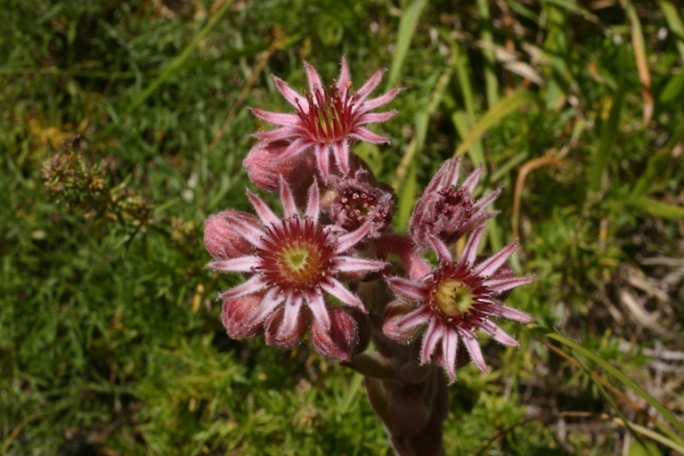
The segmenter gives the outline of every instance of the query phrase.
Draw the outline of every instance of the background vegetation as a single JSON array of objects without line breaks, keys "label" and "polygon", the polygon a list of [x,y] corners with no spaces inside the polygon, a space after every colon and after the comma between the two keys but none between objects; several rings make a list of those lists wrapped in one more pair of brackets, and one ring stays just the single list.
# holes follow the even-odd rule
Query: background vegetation
[{"label": "background vegetation", "polygon": [[316,66],[326,80],[336,77],[341,56],[347,55],[357,87],[377,69],[389,68],[382,85],[407,87],[392,105],[402,113],[375,130],[392,138],[392,146],[357,145],[356,150],[382,178],[401,190],[397,225],[405,225],[412,203],[443,160],[459,153],[487,166],[482,190],[505,185],[487,247],[492,251],[519,235],[522,244],[512,265],[522,274],[536,274],[536,283],[515,291],[509,302],[539,318],[538,327],[505,326],[520,338],[522,349],[512,351],[487,341],[484,352],[492,371],[486,377],[468,365],[451,388],[452,402],[445,435],[446,454],[587,454],[671,455],[684,453],[684,351],[682,345],[684,314],[684,27],[677,1],[546,1],[309,0],[6,0],[0,11],[0,316],[0,454],[125,455],[390,454],[383,431],[366,401],[360,377],[302,346],[291,352],[266,348],[261,341],[230,341],[222,330],[215,296],[238,278],[207,272],[201,225],[207,216],[229,206],[247,210],[242,160],[253,141],[249,135],[264,126],[245,107],[289,110],[270,79],[273,73],[304,90],[303,58]]}]

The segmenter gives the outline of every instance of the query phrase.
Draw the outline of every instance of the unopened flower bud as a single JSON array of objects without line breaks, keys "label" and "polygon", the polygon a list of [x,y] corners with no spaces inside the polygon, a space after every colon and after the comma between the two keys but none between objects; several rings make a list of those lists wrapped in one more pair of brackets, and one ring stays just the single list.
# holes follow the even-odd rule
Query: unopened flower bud
[{"label": "unopened flower bud", "polygon": [[324,356],[340,359],[344,361],[349,361],[351,357],[355,352],[358,342],[358,337],[357,322],[343,308],[328,306],[327,310],[330,318],[330,328],[327,330],[315,320],[311,327],[311,340],[316,350]]},{"label": "unopened flower bud", "polygon": [[258,219],[253,215],[229,209],[209,217],[205,222],[204,241],[205,247],[213,258],[219,260],[224,260],[250,254],[254,251],[254,247],[240,234],[242,230],[236,224],[235,220],[259,227]]},{"label": "unopened flower bud", "polygon": [[260,189],[272,192],[278,192],[280,188],[280,181],[281,177],[291,188],[298,202],[306,199],[306,191],[313,182],[316,172],[316,160],[312,154],[299,154],[287,159],[282,159],[278,157],[286,150],[290,143],[284,139],[268,142],[259,142],[252,148],[243,162],[248,174],[249,179]]},{"label": "unopened flower bud", "polygon": [[287,308],[281,307],[275,311],[269,316],[264,325],[266,342],[268,345],[283,349],[288,349],[292,348],[299,343],[309,327],[311,318],[308,309],[304,309],[296,314],[286,316],[287,312]]},{"label": "unopened flower bud", "polygon": [[262,325],[247,325],[246,323],[250,314],[259,304],[263,298],[263,294],[255,294],[231,300],[224,300],[222,308],[221,319],[229,337],[234,339],[237,338],[251,338],[260,335],[263,331]]}]

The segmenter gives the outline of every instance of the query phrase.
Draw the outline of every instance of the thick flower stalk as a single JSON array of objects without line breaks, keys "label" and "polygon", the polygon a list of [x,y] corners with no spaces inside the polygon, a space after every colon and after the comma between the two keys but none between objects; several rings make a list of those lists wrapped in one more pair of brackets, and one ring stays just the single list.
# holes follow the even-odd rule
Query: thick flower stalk
[{"label": "thick flower stalk", "polygon": [[283,96],[295,109],[295,114],[269,112],[259,109],[252,109],[253,113],[263,120],[278,125],[274,130],[254,134],[260,141],[254,148],[279,140],[292,141],[279,157],[282,160],[288,160],[312,148],[314,149],[320,174],[326,182],[330,174],[329,151],[333,154],[336,163],[343,176],[350,172],[349,151],[350,141],[359,140],[371,143],[389,143],[388,138],[376,134],[365,128],[369,123],[384,122],[398,113],[394,110],[386,112],[373,113],[369,112],[390,102],[401,89],[394,89],[381,96],[368,100],[368,96],[379,84],[382,78],[382,71],[376,72],[356,93],[352,92],[352,84],[346,59],[342,58],[340,73],[337,80],[329,86],[325,86],[316,70],[309,63],[304,63],[308,80],[309,92],[304,96],[300,95],[284,81],[274,76],[276,87]]},{"label": "thick flower stalk", "polygon": [[[360,258],[348,255],[353,247],[365,237],[372,226],[366,223],[354,231],[342,234],[339,227],[319,224],[320,208],[319,188],[316,182],[311,186],[305,214],[299,215],[290,187],[282,181],[280,191],[284,214],[282,218],[275,215],[262,199],[248,191],[248,196],[262,225],[256,226],[244,217],[228,217],[227,222],[234,233],[238,233],[255,248],[253,254],[211,262],[207,267],[224,272],[240,272],[252,275],[246,282],[218,295],[224,302],[224,323],[227,328],[233,327],[234,334],[240,334],[239,327],[247,334],[256,334],[254,328],[266,324],[267,342],[277,346],[290,347],[301,340],[309,313],[312,317],[317,332],[326,331],[349,333],[350,321],[326,300],[329,294],[345,305],[365,313],[363,302],[338,280],[340,274],[363,274],[383,268],[386,262]],[[337,323],[343,324],[347,329],[332,328]],[[210,233],[206,238],[211,239],[215,233]]]},{"label": "thick flower stalk", "polygon": [[523,323],[529,323],[535,320],[525,313],[502,304],[501,298],[504,293],[514,288],[532,282],[532,277],[512,278],[504,264],[515,248],[515,243],[509,245],[488,259],[478,262],[476,253],[486,227],[481,226],[472,233],[458,261],[454,261],[448,248],[443,242],[435,237],[431,239],[433,247],[439,258],[440,265],[420,280],[410,280],[399,277],[388,278],[389,286],[404,300],[394,302],[388,306],[383,330],[388,337],[403,342],[409,340],[419,332],[423,330],[420,357],[422,364],[433,362],[442,367],[452,382],[456,380],[457,352],[459,345],[464,346],[474,364],[485,373],[486,364],[474,331],[479,330],[505,345],[517,347],[518,342],[494,323],[491,318],[504,318]]}]

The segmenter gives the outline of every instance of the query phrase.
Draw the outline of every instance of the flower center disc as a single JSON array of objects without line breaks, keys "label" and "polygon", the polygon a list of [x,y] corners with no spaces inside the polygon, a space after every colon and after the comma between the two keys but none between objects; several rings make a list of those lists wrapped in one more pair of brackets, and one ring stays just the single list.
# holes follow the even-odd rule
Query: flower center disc
[{"label": "flower center disc", "polygon": [[323,144],[327,144],[341,140],[347,137],[352,128],[353,122],[352,108],[353,106],[352,99],[349,95],[348,88],[341,93],[336,85],[332,84],[328,89],[322,88],[317,88],[314,94],[307,94],[308,109],[307,113],[301,107],[296,111],[304,125],[306,132],[311,140]]},{"label": "flower center disc", "polygon": [[258,268],[268,286],[278,286],[284,291],[301,291],[317,287],[326,277],[330,272],[330,267],[334,253],[334,248],[328,239],[328,234],[315,225],[312,221],[295,216],[289,219],[283,220],[280,225],[272,225],[268,230],[268,235],[263,238],[263,247],[258,249],[257,254],[262,260],[262,265]]},{"label": "flower center disc", "polygon": [[447,279],[436,286],[434,297],[434,303],[446,316],[455,317],[468,313],[473,306],[473,295],[470,289],[460,281],[453,279]]},{"label": "flower center disc", "polygon": [[305,285],[313,278],[317,276],[320,268],[321,252],[313,246],[308,245],[304,242],[296,242],[289,245],[282,250],[280,254],[280,271],[285,279],[290,282],[297,285]]}]

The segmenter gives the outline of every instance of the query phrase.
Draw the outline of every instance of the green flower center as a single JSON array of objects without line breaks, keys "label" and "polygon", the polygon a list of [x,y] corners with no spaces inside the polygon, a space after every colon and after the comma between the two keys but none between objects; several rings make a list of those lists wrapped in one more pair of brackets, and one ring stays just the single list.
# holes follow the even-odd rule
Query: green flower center
[{"label": "green flower center", "polygon": [[469,287],[457,280],[449,279],[438,284],[435,290],[434,297],[434,304],[446,315],[453,317],[459,316],[468,313],[473,306],[473,294]]},{"label": "green flower center", "polygon": [[319,275],[319,270],[321,266],[321,254],[320,250],[311,246],[304,242],[294,242],[283,249],[280,254],[279,269],[283,277],[288,281],[294,284],[300,285],[304,285]]}]

